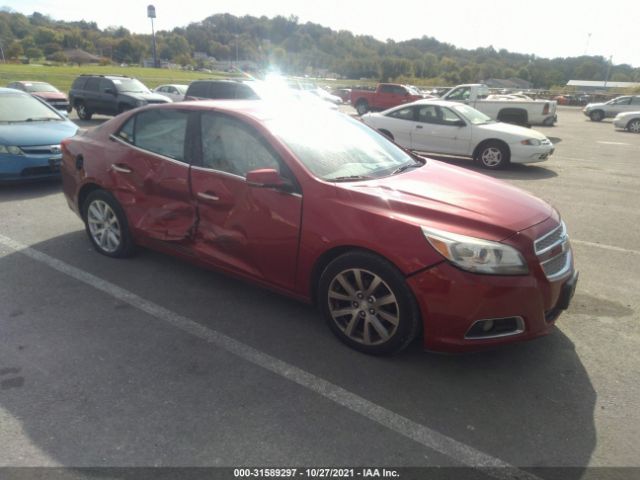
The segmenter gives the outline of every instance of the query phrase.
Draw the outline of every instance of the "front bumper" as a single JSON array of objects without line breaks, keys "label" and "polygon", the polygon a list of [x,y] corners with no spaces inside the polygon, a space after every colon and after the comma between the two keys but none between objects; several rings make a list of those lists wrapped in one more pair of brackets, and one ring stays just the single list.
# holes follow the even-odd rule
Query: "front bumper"
[{"label": "front bumper", "polygon": [[614,127],[617,128],[622,129],[626,129],[627,125],[627,121],[622,119],[615,118],[613,122]]},{"label": "front bumper", "polygon": [[517,143],[510,145],[511,153],[511,163],[538,163],[546,160],[554,153],[555,149],[552,145],[527,146]]},{"label": "front bumper", "polygon": [[15,182],[55,178],[60,178],[60,166],[62,154],[48,154],[46,155],[0,155],[0,182]]},{"label": "front bumper", "polygon": [[[460,352],[479,350],[505,344],[533,339],[550,333],[560,313],[569,306],[577,281],[577,272],[572,271],[570,275],[559,281],[542,286],[534,276],[492,276],[467,273],[445,262],[431,269],[409,278],[408,283],[416,298],[422,315],[424,331],[423,344],[425,349],[435,351]],[[516,318],[522,320],[522,327],[512,334],[481,338],[468,338],[468,333],[477,321]]]}]

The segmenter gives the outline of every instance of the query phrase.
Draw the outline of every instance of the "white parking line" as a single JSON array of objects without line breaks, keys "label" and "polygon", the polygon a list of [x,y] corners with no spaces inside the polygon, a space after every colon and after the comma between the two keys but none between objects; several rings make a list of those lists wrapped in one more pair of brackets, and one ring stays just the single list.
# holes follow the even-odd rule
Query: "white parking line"
[{"label": "white parking line", "polygon": [[481,470],[485,474],[498,479],[540,480],[538,477],[482,452],[474,448],[391,411],[341,387],[290,364],[262,352],[252,347],[165,308],[116,285],[0,234],[0,244],[54,269],[134,307],[178,329],[201,339],[256,365],[312,391],[401,435],[442,454],[464,465]]},{"label": "white parking line", "polygon": [[640,251],[636,250],[628,249],[605,244],[595,243],[581,240],[571,239],[571,243],[600,248],[607,250],[638,255],[640,255]]},{"label": "white parking line", "polygon": [[629,143],[619,142],[601,141],[597,141],[598,144],[609,145],[616,145],[627,146],[631,145]]}]

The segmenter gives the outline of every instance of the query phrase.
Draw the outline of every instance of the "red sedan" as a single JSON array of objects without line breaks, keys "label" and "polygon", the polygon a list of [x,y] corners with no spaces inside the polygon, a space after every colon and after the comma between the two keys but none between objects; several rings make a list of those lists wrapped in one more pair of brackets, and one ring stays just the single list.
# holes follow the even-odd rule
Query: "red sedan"
[{"label": "red sedan", "polygon": [[70,207],[84,220],[89,239],[100,254],[122,258],[141,245],[195,261],[319,306],[333,332],[345,343],[366,353],[381,354],[402,350],[420,333],[425,349],[462,351],[535,338],[549,332],[560,312],[568,307],[577,279],[566,229],[556,210],[541,200],[505,183],[436,161],[413,156],[358,121],[326,109],[279,108],[255,101],[214,101],[154,106],[127,112],[90,131],[64,141],[62,173],[65,194]]}]

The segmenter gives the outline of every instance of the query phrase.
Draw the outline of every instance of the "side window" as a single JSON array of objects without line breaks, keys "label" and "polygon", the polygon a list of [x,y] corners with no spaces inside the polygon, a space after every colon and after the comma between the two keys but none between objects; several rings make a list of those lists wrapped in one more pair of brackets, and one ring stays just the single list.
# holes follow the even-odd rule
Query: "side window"
[{"label": "side window", "polygon": [[107,89],[110,89],[115,92],[115,88],[114,84],[110,80],[103,78],[100,81],[99,86],[99,90],[101,93],[105,93]]},{"label": "side window", "polygon": [[187,95],[197,97],[203,98],[207,96],[208,83],[204,82],[194,82],[188,87]]},{"label": "side window", "polygon": [[634,105],[640,105],[640,96],[634,96],[636,97],[632,97],[631,104]]},{"label": "side window", "polygon": [[414,112],[415,112],[413,107],[407,107],[398,109],[388,114],[387,116],[393,118],[412,121],[414,120]]},{"label": "side window", "polygon": [[[440,123],[439,117],[441,117],[441,113],[439,108],[433,105],[426,105],[418,108],[417,121],[424,123],[436,124]],[[437,114],[440,113],[440,115]]]},{"label": "side window", "polygon": [[407,92],[405,88],[401,86],[394,86],[393,89],[393,93],[398,95],[403,96],[407,94]]},{"label": "side window", "polygon": [[164,109],[156,109],[143,112],[137,115],[135,121],[135,127],[133,139],[133,144],[140,148],[180,161],[184,162],[185,138],[188,117],[188,113],[183,111]]},{"label": "side window", "polygon": [[618,105],[626,105],[630,103],[631,97],[621,97],[617,99],[616,98],[615,104]]},{"label": "side window", "polygon": [[442,118],[442,123],[445,125],[453,125],[460,121],[461,120],[451,109],[447,108],[438,108],[441,112]]},{"label": "side window", "polygon": [[204,167],[222,171],[244,177],[248,171],[263,168],[271,168],[280,172],[280,164],[277,156],[268,145],[266,141],[251,127],[235,119],[224,115],[204,113],[201,118],[202,158]]},{"label": "side window", "polygon": [[394,87],[391,85],[381,85],[380,89],[380,93],[394,93]]},{"label": "side window", "polygon": [[447,100],[461,100],[463,101],[469,99],[470,95],[470,87],[460,87],[452,92],[452,94],[447,97]]},{"label": "side window", "polygon": [[213,99],[234,99],[236,94],[236,85],[232,83],[226,82],[212,82],[210,85],[209,94],[206,96]]},{"label": "side window", "polygon": [[120,129],[115,135],[129,143],[134,143],[134,134],[135,116],[129,119]]},{"label": "side window", "polygon": [[259,98],[253,90],[249,87],[243,84],[238,84],[237,87],[236,94],[236,98],[241,99],[259,99]]},{"label": "side window", "polygon": [[166,92],[174,94],[176,94],[178,93],[175,87],[164,87]]},{"label": "side window", "polygon": [[87,90],[92,91],[96,91],[96,93],[99,89],[100,80],[102,80],[98,77],[92,77],[87,80],[87,81],[84,88]]}]

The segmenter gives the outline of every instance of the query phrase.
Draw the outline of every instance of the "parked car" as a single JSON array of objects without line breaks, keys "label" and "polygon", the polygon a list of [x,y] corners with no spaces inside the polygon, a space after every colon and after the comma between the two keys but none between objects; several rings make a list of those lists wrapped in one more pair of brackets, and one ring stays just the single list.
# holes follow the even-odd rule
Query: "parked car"
[{"label": "parked car", "polygon": [[493,121],[486,115],[467,105],[439,100],[420,100],[412,103],[390,109],[381,113],[368,113],[361,118],[363,122],[386,135],[401,146],[414,151],[469,157],[473,159],[484,168],[493,169],[503,168],[510,163],[531,163],[545,161],[554,151],[554,146],[543,134],[534,130],[514,125]]},{"label": "parked car", "polygon": [[350,101],[360,116],[370,111],[378,111],[387,109],[392,107],[424,98],[422,93],[409,86],[397,84],[380,83],[374,91],[355,89],[351,90],[351,96]]},{"label": "parked car", "polygon": [[640,95],[636,95],[634,96],[621,96],[613,99],[605,103],[588,103],[583,110],[583,113],[593,121],[599,122],[605,118],[612,118],[621,113],[639,110],[640,108]]},{"label": "parked car", "polygon": [[118,75],[83,75],[76,78],[69,93],[69,101],[76,110],[79,118],[83,120],[90,120],[93,114],[116,115],[128,110],[149,104],[172,102],[167,97],[153,93],[141,82],[135,78]]},{"label": "parked car", "polygon": [[161,85],[155,88],[153,92],[164,96],[169,98],[171,101],[176,102],[183,101],[185,97],[186,92],[188,88],[188,85],[176,84],[168,84],[164,85]]},{"label": "parked car", "polygon": [[125,113],[82,135],[63,141],[63,189],[70,207],[83,219],[90,242],[99,253],[112,257],[127,257],[140,244],[246,279],[276,291],[319,306],[332,331],[345,343],[371,355],[402,351],[420,332],[426,349],[460,351],[531,339],[547,334],[572,297],[577,279],[565,226],[555,208],[517,188],[484,175],[410,154],[359,121],[329,109],[283,108],[268,102],[209,101],[152,106]]},{"label": "parked car", "polygon": [[613,123],[615,128],[625,129],[630,132],[635,133],[640,133],[640,111],[633,112],[619,113],[614,119]]},{"label": "parked car", "polygon": [[61,158],[60,142],[65,138],[75,135],[78,127],[65,116],[42,100],[27,93],[14,89],[0,88],[0,182],[31,180],[59,177],[59,169]]},{"label": "parked car", "polygon": [[341,99],[343,103],[350,103],[351,91],[351,89],[347,88],[340,88],[332,90],[331,94],[337,96]]},{"label": "parked car", "polygon": [[343,103],[342,98],[329,92],[323,88],[311,82],[304,82],[294,79],[290,79],[287,83],[290,88],[294,90],[302,91],[315,96],[324,101],[331,103],[335,105],[339,105]]},{"label": "parked car", "polygon": [[223,99],[256,99],[260,98],[253,88],[251,82],[236,80],[195,80],[189,85],[185,95],[185,100]]},{"label": "parked car", "polygon": [[17,81],[8,84],[7,87],[23,91],[38,97],[45,101],[58,110],[65,111],[70,113],[72,109],[66,95],[53,86],[45,82],[37,81]]},{"label": "parked car", "polygon": [[556,101],[540,100],[511,100],[507,101],[501,100],[488,100],[489,88],[483,84],[465,84],[454,87],[441,98],[444,100],[454,101],[465,103],[498,121],[524,126],[535,125],[542,125],[551,126],[557,121],[556,109],[557,105]]}]

